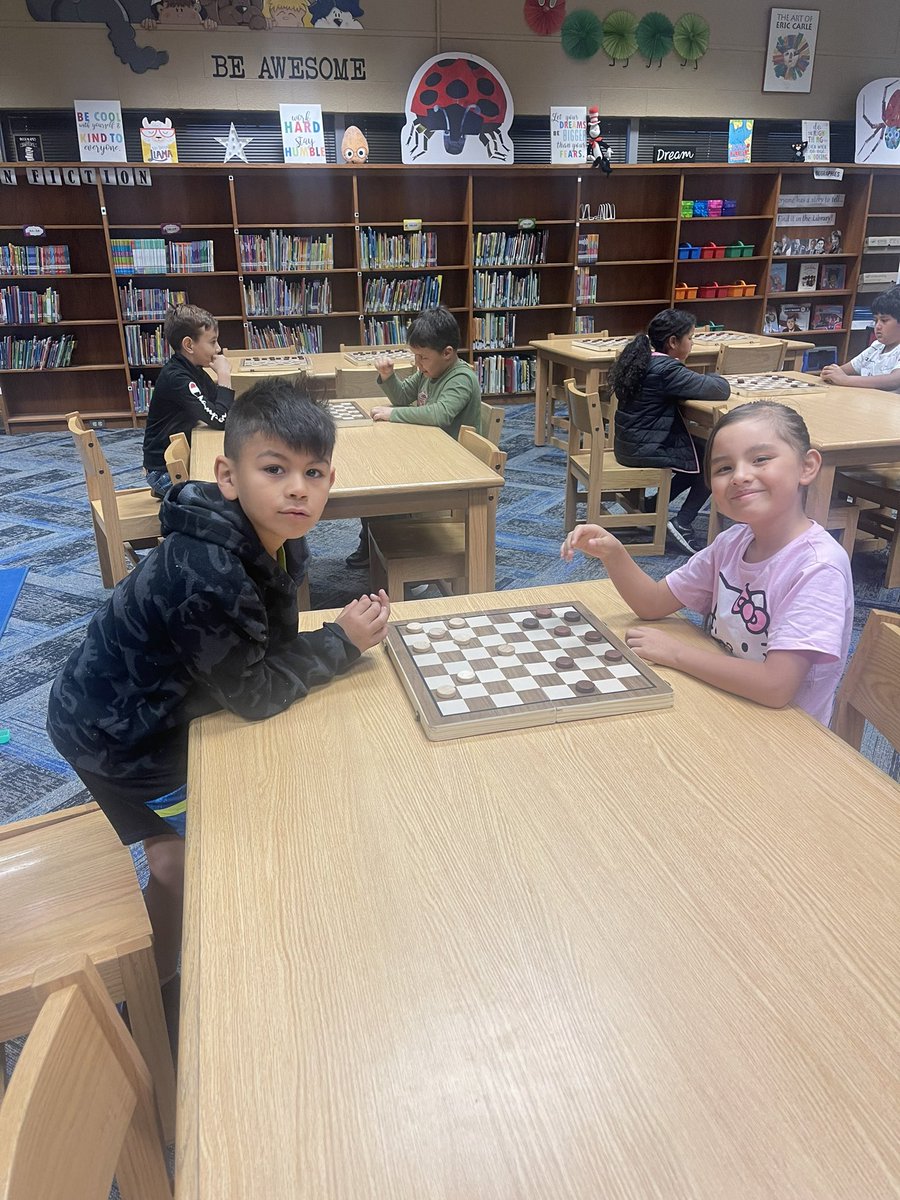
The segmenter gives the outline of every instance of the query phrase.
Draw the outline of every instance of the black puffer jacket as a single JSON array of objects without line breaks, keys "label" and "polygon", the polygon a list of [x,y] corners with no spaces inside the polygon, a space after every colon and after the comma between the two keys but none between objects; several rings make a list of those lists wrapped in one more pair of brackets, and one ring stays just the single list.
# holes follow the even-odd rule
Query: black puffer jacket
[{"label": "black puffer jacket", "polygon": [[679,410],[679,400],[688,399],[711,401],[726,400],[730,395],[730,385],[724,377],[716,374],[699,374],[669,355],[653,354],[640,394],[629,402],[620,398],[615,420],[615,456],[622,465],[635,467],[646,466],[671,467],[681,471],[693,472],[698,470],[697,458],[692,441]]}]

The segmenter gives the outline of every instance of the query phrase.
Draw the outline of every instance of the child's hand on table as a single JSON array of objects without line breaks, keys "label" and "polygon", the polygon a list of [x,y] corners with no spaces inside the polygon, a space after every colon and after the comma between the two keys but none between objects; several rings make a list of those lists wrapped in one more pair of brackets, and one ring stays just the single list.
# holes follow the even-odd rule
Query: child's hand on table
[{"label": "child's hand on table", "polygon": [[392,406],[377,406],[371,410],[371,416],[374,421],[389,421],[392,411],[393,411]]},{"label": "child's hand on table", "polygon": [[661,666],[676,667],[679,648],[681,644],[676,637],[652,626],[638,626],[627,630],[625,637],[626,644],[640,656],[644,661]]},{"label": "child's hand on table", "polygon": [[336,622],[354,645],[362,652],[381,642],[386,637],[388,620],[390,613],[390,601],[385,591],[381,590],[378,594],[365,595],[347,605],[337,617]]}]

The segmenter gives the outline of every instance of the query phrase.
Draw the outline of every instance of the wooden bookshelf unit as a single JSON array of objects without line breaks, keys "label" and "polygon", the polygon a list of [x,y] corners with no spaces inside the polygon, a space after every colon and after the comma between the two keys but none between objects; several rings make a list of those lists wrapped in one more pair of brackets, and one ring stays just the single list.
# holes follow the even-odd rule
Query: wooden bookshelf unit
[{"label": "wooden bookshelf unit", "polygon": [[[809,341],[837,346],[841,361],[864,346],[866,334],[849,331],[854,303],[883,289],[859,284],[859,273],[894,270],[900,250],[876,240],[900,235],[900,174],[893,168],[847,165],[841,181],[813,179],[813,164],[616,166],[609,178],[586,167],[505,167],[297,166],[228,164],[152,166],[150,186],[35,186],[27,183],[24,164],[12,164],[19,185],[2,187],[0,246],[68,246],[71,273],[2,275],[0,289],[58,293],[58,321],[0,326],[0,342],[73,336],[76,343],[68,366],[44,369],[0,368],[0,415],[7,433],[63,429],[65,413],[77,407],[90,423],[136,428],[161,364],[140,360],[153,350],[162,310],[137,314],[123,302],[133,295],[181,293],[219,318],[221,344],[228,349],[337,350],[340,345],[401,341],[425,284],[459,319],[463,354],[477,367],[488,397],[529,397],[534,387],[533,339],[605,329],[614,335],[635,334],[660,309],[674,304],[696,313],[699,321],[760,333],[768,308],[799,299],[844,306],[844,323],[839,330],[809,330]],[[775,256],[779,195],[844,195],[835,219],[843,237],[839,254]],[[311,244],[322,257],[287,268],[245,252],[273,236],[293,246]],[[843,288],[798,290],[799,262],[809,259],[845,266]],[[693,201],[728,200],[728,216],[694,215]],[[154,271],[139,269],[128,247],[155,246]],[[512,256],[479,261],[479,249],[492,235]],[[784,292],[769,290],[772,261],[787,263]],[[428,246],[427,265],[402,260],[410,247]],[[706,257],[712,244],[733,248],[726,257]],[[541,250],[519,253],[530,231]],[[171,242],[194,243],[195,257],[171,247]],[[827,227],[798,228],[805,237],[831,233]],[[699,257],[681,257],[680,245],[700,246]],[[212,265],[214,270],[172,270],[176,265]],[[44,228],[41,237],[25,234],[35,224]],[[38,299],[23,297],[29,316]]]}]

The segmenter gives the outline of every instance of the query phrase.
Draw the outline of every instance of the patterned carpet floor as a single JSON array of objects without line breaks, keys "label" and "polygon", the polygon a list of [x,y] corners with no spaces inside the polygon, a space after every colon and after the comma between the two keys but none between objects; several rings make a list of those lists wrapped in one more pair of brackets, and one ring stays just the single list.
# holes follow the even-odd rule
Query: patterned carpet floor
[{"label": "patterned carpet floor", "polygon": [[[0,644],[0,728],[10,728],[10,743],[0,747],[0,822],[22,818],[83,801],[86,796],[78,779],[52,748],[44,730],[46,699],[52,679],[73,647],[77,645],[92,614],[108,594],[102,586],[86,504],[84,480],[68,433],[0,437],[0,567],[29,567],[29,573]],[[508,452],[507,478],[498,509],[497,589],[590,579],[604,574],[600,563],[580,557],[570,566],[558,559],[563,530],[564,454],[555,448],[533,446],[533,406],[509,408],[501,447]],[[343,560],[357,543],[357,522],[324,522],[309,536],[313,558],[310,577],[314,607],[340,606],[367,587],[366,573],[348,570]],[[900,592],[881,589],[886,554],[857,555],[853,562],[857,607],[854,643],[871,606],[898,610]],[[139,431],[107,432],[100,435],[118,487],[141,485]],[[870,732],[863,749],[880,767],[898,777],[900,764],[888,745]],[[661,577],[684,559],[676,554],[640,561],[654,577]]]}]

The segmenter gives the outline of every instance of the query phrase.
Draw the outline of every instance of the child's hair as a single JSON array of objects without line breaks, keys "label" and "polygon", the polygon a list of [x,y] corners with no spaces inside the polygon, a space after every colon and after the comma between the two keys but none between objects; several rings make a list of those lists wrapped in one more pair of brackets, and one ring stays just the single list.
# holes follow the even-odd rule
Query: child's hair
[{"label": "child's hair", "polygon": [[410,324],[407,337],[408,344],[412,347],[442,351],[448,347],[457,350],[460,343],[460,332],[458,323],[455,317],[446,306],[440,305],[436,307],[424,310],[418,314]]},{"label": "child's hair", "polygon": [[900,287],[894,287],[878,296],[871,305],[873,316],[889,316],[900,321]]},{"label": "child's hair", "polygon": [[175,353],[180,351],[185,337],[196,339],[200,333],[206,330],[218,331],[218,321],[206,310],[190,303],[171,307],[166,314],[164,322],[164,337]]},{"label": "child's hair", "polygon": [[712,456],[715,443],[719,433],[725,428],[738,422],[763,416],[769,417],[777,434],[795,450],[802,459],[811,448],[810,437],[805,421],[799,413],[787,406],[771,400],[760,400],[739,405],[727,412],[713,428],[707,441],[704,456],[704,477],[710,486]]},{"label": "child's hair", "polygon": [[224,431],[224,455],[237,460],[245,443],[257,433],[275,439],[296,451],[309,453],[319,460],[330,461],[333,453],[336,434],[335,422],[327,407],[314,401],[305,389],[287,379],[269,378],[261,380],[232,402],[227,414]]},{"label": "child's hair", "polygon": [[691,313],[680,310],[668,309],[660,312],[649,323],[646,333],[639,334],[627,344],[613,365],[609,377],[610,386],[620,400],[630,401],[638,397],[651,361],[652,351],[663,352],[670,337],[681,338],[690,333],[696,326],[696,317]]}]

